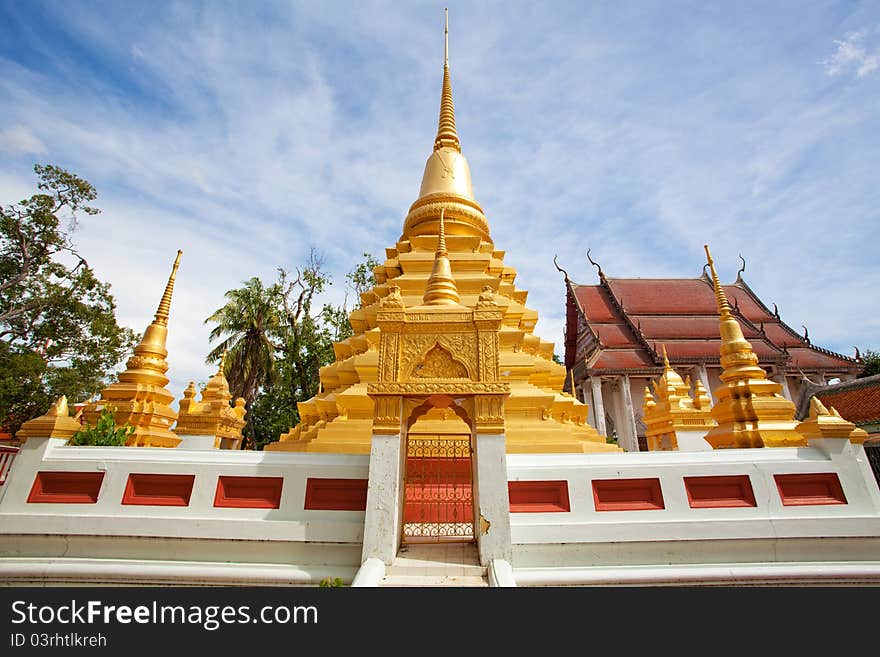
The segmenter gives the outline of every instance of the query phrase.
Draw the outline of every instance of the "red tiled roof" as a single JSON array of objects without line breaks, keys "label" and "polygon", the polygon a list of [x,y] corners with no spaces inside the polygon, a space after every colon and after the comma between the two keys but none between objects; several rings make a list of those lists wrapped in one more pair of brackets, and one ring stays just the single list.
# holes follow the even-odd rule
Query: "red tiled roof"
[{"label": "red tiled roof", "polygon": [[609,370],[620,369],[635,369],[656,367],[655,363],[650,359],[644,351],[610,349],[602,351],[597,361],[591,367],[594,369],[605,369]]},{"label": "red tiled roof", "polygon": [[880,381],[869,385],[840,391],[819,392],[815,394],[826,407],[833,406],[843,418],[857,424],[861,424],[880,421]]},{"label": "red tiled roof", "polygon": [[[658,367],[659,351],[665,343],[671,362],[718,361],[720,343],[717,306],[713,287],[707,278],[683,279],[621,279],[604,277],[599,285],[571,285],[577,305],[592,332],[598,335],[604,354],[593,364],[592,369],[627,367],[618,363],[634,360],[634,356],[613,356],[614,365],[603,356],[609,349],[626,348],[639,353],[639,360],[646,364],[631,367]],[[813,346],[783,323],[780,318],[766,307],[742,279],[738,278],[734,284],[722,286],[740,321],[743,333],[762,362],[774,362],[803,369],[845,370],[854,371],[859,366],[851,359]],[[578,312],[572,305],[570,312]],[[576,356],[572,351],[572,363]]]},{"label": "red tiled roof", "polygon": [[589,313],[588,317],[591,322],[614,322],[621,321],[611,302],[600,286],[590,286],[573,284],[573,288],[578,302],[581,308],[585,309],[589,308]]},{"label": "red tiled roof", "polygon": [[618,302],[629,315],[661,315],[665,314],[696,315],[717,315],[716,301],[712,290],[702,279],[614,279],[608,278],[608,285]]}]

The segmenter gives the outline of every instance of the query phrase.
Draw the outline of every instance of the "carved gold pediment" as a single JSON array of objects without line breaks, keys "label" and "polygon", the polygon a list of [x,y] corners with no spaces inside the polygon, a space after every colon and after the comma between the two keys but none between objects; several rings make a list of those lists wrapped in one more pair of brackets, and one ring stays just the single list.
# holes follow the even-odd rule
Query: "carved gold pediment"
[{"label": "carved gold pediment", "polygon": [[436,343],[433,347],[428,351],[421,363],[414,366],[410,375],[410,379],[468,379],[467,368],[453,357],[451,353]]}]

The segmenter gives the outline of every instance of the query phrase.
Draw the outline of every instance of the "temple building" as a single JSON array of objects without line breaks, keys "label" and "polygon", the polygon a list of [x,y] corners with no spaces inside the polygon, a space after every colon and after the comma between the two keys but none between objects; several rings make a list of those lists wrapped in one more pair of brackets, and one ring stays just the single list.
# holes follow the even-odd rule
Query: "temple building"
[{"label": "temple building", "polygon": [[[665,372],[662,348],[667,350],[669,362],[679,374],[713,392],[720,384],[721,365],[718,314],[712,280],[705,270],[699,278],[667,279],[629,279],[608,277],[599,265],[589,260],[598,270],[598,285],[576,284],[564,271],[566,291],[565,365],[572,370],[577,397],[590,406],[589,422],[599,433],[614,438],[626,451],[648,450],[647,426],[643,418],[644,389]],[[752,344],[758,363],[781,388],[781,393],[788,401],[797,401],[805,381],[820,383],[851,380],[863,369],[859,360],[813,345],[806,330],[802,336],[782,320],[775,304],[772,311],[743,279],[744,263],[733,283],[721,286],[746,339]]]},{"label": "temple building", "polygon": [[129,446],[99,447],[68,444],[80,424],[63,397],[46,414],[23,425],[23,447],[0,449],[0,582],[24,585],[315,585],[337,580],[356,587],[399,586],[828,585],[880,584],[880,463],[866,452],[867,433],[825,401],[812,397],[807,414],[795,417],[800,376],[850,378],[861,369],[855,360],[812,346],[771,313],[742,280],[722,286],[707,245],[707,272],[702,278],[658,281],[601,278],[598,286],[575,285],[568,276],[567,368],[553,361],[553,345],[533,334],[537,316],[490,236],[489,221],[475,198],[456,128],[447,48],[444,61],[439,126],[417,198],[408,210],[400,237],[374,272],[376,283],[350,316],[355,335],[334,345],[335,361],[320,370],[321,392],[298,406],[301,421],[262,452],[237,449],[245,416],[242,402],[232,408],[225,358],[197,401],[195,383],[187,387],[177,413],[170,407],[165,342],[177,260],[153,321],[117,381],[83,411],[88,420],[112,404],[118,423],[137,427]]}]

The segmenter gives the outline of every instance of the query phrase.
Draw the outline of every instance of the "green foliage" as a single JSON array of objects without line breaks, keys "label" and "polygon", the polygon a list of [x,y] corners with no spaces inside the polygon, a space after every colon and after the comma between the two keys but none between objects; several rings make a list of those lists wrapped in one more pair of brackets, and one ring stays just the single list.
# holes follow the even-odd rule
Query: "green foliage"
[{"label": "green foliage", "polygon": [[329,576],[320,581],[319,587],[343,587],[345,586],[343,582],[339,577],[333,578]]},{"label": "green foliage", "polygon": [[211,332],[211,340],[223,339],[208,355],[208,363],[218,361],[224,349],[228,349],[226,373],[233,397],[244,397],[248,411],[244,434],[251,449],[261,449],[299,422],[297,402],[307,400],[319,392],[321,367],[334,360],[333,344],[352,335],[346,303],[349,291],[359,295],[374,285],[372,271],[379,263],[369,255],[347,275],[346,301],[340,307],[325,303],[317,310],[317,299],[333,282],[324,268],[323,258],[312,249],[306,263],[292,272],[279,268],[277,282],[265,287],[257,277],[245,282],[243,287],[226,292],[227,303],[204,321],[218,324]]},{"label": "green foliage", "polygon": [[116,323],[115,304],[109,285],[99,281],[83,256],[76,251],[71,237],[77,227],[77,214],[96,215],[100,211],[86,204],[96,198],[96,192],[88,182],[56,166],[35,165],[38,193],[17,203],[0,207],[0,421],[6,431],[16,432],[23,422],[44,413],[59,396],[65,395],[72,400],[83,400],[100,391],[115,368],[136,343],[137,335]]},{"label": "green foliage", "polygon": [[880,352],[875,351],[868,349],[861,355],[864,366],[864,370],[857,376],[860,378],[880,374]]},{"label": "green foliage", "polygon": [[564,363],[560,356],[554,352],[552,355],[552,359],[554,363],[562,365]]},{"label": "green foliage", "polygon": [[124,446],[128,438],[136,429],[127,423],[122,427],[116,427],[113,408],[105,407],[101,413],[95,426],[86,425],[71,437],[67,444],[79,446]]}]

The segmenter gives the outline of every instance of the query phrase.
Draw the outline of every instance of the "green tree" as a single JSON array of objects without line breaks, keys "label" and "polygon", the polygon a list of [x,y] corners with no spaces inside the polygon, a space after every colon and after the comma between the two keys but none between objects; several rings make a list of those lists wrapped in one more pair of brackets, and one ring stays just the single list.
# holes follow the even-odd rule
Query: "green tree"
[{"label": "green tree", "polygon": [[868,349],[861,356],[863,362],[864,368],[858,376],[860,378],[880,374],[880,352]]},{"label": "green tree", "polygon": [[[272,351],[272,375],[264,379],[248,407],[247,425],[244,431],[252,448],[260,449],[268,443],[276,440],[299,421],[297,402],[307,400],[320,391],[320,369],[334,360],[333,344],[352,335],[347,305],[350,292],[358,297],[373,285],[372,269],[379,263],[369,255],[346,276],[347,286],[343,304],[339,306],[323,303],[318,310],[319,297],[332,283],[331,275],[325,271],[323,257],[312,249],[305,264],[290,271],[279,268],[277,282],[265,290],[273,290],[265,302],[274,306],[273,314],[278,319],[272,330],[258,329],[263,344]],[[209,361],[222,354],[222,345],[209,354]],[[234,371],[230,366],[229,373],[231,388]],[[216,321],[221,317],[216,313],[208,321]],[[229,291],[228,298],[236,292]]]},{"label": "green tree", "polygon": [[62,394],[73,400],[83,400],[101,391],[116,367],[136,344],[137,337],[131,330],[118,326],[115,316],[115,303],[108,284],[99,281],[83,256],[76,250],[72,237],[78,225],[78,215],[97,215],[99,210],[88,205],[98,195],[90,183],[54,165],[35,165],[38,192],[27,199],[0,208],[0,420],[5,430],[14,433],[24,421],[42,414]]},{"label": "green tree", "polygon": [[240,397],[245,399],[247,410],[251,408],[261,388],[274,383],[279,379],[275,364],[277,347],[274,341],[282,337],[282,289],[277,283],[266,288],[258,277],[254,277],[244,282],[243,287],[227,291],[225,295],[227,302],[204,321],[217,324],[208,337],[212,342],[219,339],[219,344],[209,353],[206,362],[210,364],[218,362],[226,350],[225,373],[234,399]]},{"label": "green tree", "polygon": [[116,427],[114,409],[105,406],[94,426],[86,425],[71,437],[67,444],[79,446],[124,446],[129,436],[134,433],[135,428],[127,423],[121,427]]}]

